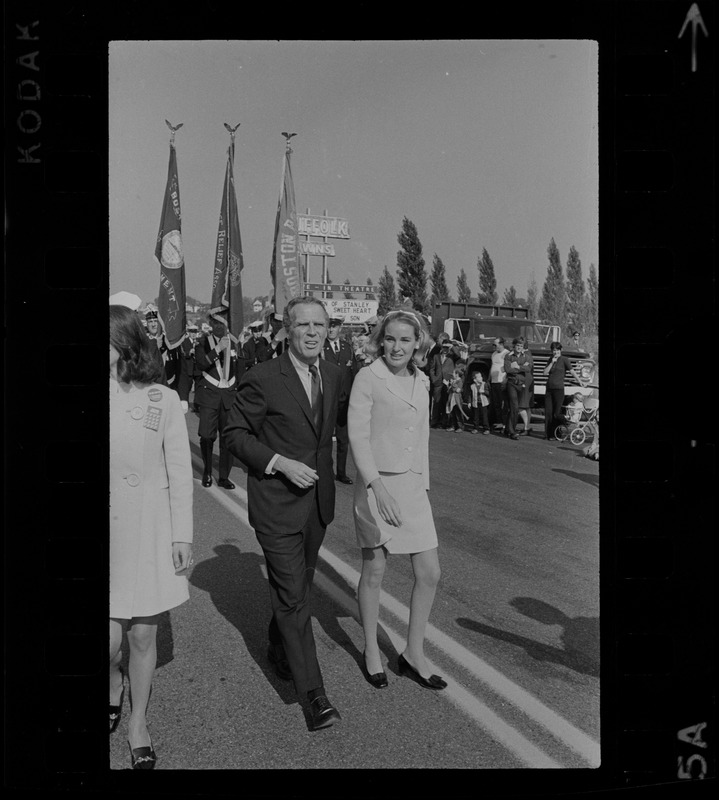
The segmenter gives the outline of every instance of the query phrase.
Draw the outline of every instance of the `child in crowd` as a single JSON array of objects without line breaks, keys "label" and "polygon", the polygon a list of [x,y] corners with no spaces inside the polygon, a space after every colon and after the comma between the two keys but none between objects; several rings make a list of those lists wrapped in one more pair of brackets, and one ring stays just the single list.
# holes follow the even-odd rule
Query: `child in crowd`
[{"label": "child in crowd", "polygon": [[464,364],[460,364],[455,369],[451,380],[448,387],[448,395],[446,408],[446,412],[448,416],[448,424],[446,430],[451,431],[459,432],[464,430],[464,420],[467,416],[463,409],[462,390],[465,368]]},{"label": "child in crowd", "polygon": [[567,418],[570,423],[578,423],[581,419],[581,414],[584,408],[582,393],[578,392],[573,395],[572,402],[567,405]]},{"label": "child in crowd", "polygon": [[480,370],[474,374],[471,386],[471,406],[474,410],[474,427],[471,432],[478,435],[480,427],[480,416],[482,421],[482,434],[489,435],[489,424],[488,410],[489,402],[489,387]]}]

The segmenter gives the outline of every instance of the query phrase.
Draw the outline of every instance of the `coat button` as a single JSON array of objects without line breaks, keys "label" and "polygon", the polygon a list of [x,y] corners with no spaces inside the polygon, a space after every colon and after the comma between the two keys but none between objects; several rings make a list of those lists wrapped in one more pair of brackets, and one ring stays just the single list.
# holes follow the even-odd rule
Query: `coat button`
[{"label": "coat button", "polygon": [[127,476],[126,479],[129,486],[134,487],[138,486],[140,483],[140,477],[136,474],[132,473]]},{"label": "coat button", "polygon": [[414,427],[413,426],[409,426],[408,429],[408,431],[412,432],[414,431]]},{"label": "coat button", "polygon": [[142,419],[145,413],[142,407],[136,405],[131,411],[131,415],[132,419],[137,420]]},{"label": "coat button", "polygon": [[413,448],[413,447],[410,446],[406,448],[408,452],[412,452]]}]

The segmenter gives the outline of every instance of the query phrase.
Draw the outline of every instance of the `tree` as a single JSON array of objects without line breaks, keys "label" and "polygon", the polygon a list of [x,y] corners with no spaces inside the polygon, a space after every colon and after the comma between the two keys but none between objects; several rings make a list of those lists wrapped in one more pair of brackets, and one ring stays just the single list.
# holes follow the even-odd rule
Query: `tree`
[{"label": "tree", "polygon": [[518,305],[518,299],[515,287],[512,285],[507,289],[505,289],[503,298],[502,303],[505,305],[509,305],[514,306]]},{"label": "tree", "polygon": [[373,280],[371,276],[368,276],[366,280],[366,285],[368,286],[372,286],[374,285]]},{"label": "tree", "polygon": [[416,226],[405,216],[402,223],[402,231],[398,236],[398,241],[402,249],[397,253],[397,277],[400,299],[409,298],[413,308],[423,313],[429,312],[426,288],[427,276],[424,268],[425,262],[422,256],[422,246],[418,236]]},{"label": "tree", "polygon": [[397,306],[397,300],[394,280],[385,264],[383,272],[379,280],[377,296],[378,300],[378,315],[384,315],[390,310]]},{"label": "tree", "polygon": [[[353,293],[346,291],[345,290],[344,295],[345,299],[353,299]],[[351,285],[351,282],[349,278],[345,278],[343,285],[348,286],[346,285]]]},{"label": "tree", "polygon": [[435,253],[433,257],[433,268],[430,276],[431,296],[431,305],[433,309],[435,304],[442,301],[451,299],[446,281],[446,272],[444,264],[437,254]]},{"label": "tree", "polygon": [[598,334],[598,323],[599,319],[598,306],[599,293],[598,284],[598,277],[595,265],[591,263],[589,268],[588,285],[588,320],[590,329],[590,333]]},{"label": "tree", "polygon": [[529,283],[527,288],[526,305],[530,319],[536,319],[538,311],[537,301],[538,291],[536,280],[533,271],[531,274]]},{"label": "tree", "polygon": [[564,327],[565,319],[566,293],[562,266],[559,251],[553,238],[552,238],[547,250],[549,259],[549,264],[546,278],[543,287],[538,310],[539,317],[544,322]]},{"label": "tree", "polygon": [[479,273],[479,290],[478,299],[480,303],[496,304],[498,299],[498,295],[496,291],[496,281],[493,263],[486,249],[487,248],[483,248],[482,255],[478,260],[477,265]]},{"label": "tree", "polygon": [[468,303],[471,299],[471,291],[467,281],[467,275],[462,267],[457,282],[458,303]]},{"label": "tree", "polygon": [[578,252],[575,247],[571,246],[569,251],[566,270],[566,292],[567,296],[566,317],[567,324],[578,330],[584,328],[586,311],[585,294],[585,285],[582,275],[581,261]]}]

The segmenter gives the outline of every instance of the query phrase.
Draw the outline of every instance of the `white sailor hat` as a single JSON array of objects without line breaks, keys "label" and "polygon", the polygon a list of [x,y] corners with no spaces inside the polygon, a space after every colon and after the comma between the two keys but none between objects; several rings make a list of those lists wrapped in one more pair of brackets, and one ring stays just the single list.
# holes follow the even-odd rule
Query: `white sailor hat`
[{"label": "white sailor hat", "polygon": [[263,328],[263,321],[261,320],[258,320],[251,322],[248,327],[251,329]]},{"label": "white sailor hat", "polygon": [[114,294],[109,297],[109,305],[122,305],[129,308],[135,312],[140,306],[142,302],[141,297],[126,291],[121,291]]}]

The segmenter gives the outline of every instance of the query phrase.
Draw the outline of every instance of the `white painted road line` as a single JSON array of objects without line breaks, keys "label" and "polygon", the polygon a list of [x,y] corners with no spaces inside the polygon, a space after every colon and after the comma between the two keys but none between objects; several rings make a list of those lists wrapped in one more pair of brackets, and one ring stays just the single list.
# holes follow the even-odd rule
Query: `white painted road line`
[{"label": "white painted road line", "polygon": [[[596,741],[454,640],[430,624],[427,628],[427,639],[435,646],[523,713],[541,726],[594,767],[600,765],[600,745]],[[516,755],[531,766],[540,766],[538,761],[546,760],[541,766],[553,768],[562,767],[536,748],[459,684],[451,684],[452,692],[448,693],[449,687],[442,692],[483,727],[487,728]],[[213,483],[212,487],[199,489],[210,493],[227,510],[236,517],[251,531],[246,510],[239,501],[247,503],[247,492],[239,486],[231,492],[221,489]],[[357,617],[355,597],[351,597],[320,572],[320,563],[314,580],[322,590]],[[356,588],[359,580],[359,573],[323,546],[320,550],[320,557],[352,586]],[[380,597],[381,606],[407,626],[409,617],[409,609],[383,590]],[[398,652],[404,649],[404,639],[382,622]],[[193,454],[193,460],[200,469],[203,464]],[[436,666],[430,665],[435,672]]]},{"label": "white painted road line", "polygon": [[[505,676],[435,627],[429,623],[426,636],[430,642],[492,689],[495,693],[507,699],[510,703],[550,732],[567,746],[588,761],[591,766],[598,766],[600,762],[600,745],[590,737]],[[350,584],[356,587],[359,580],[359,573],[323,547],[319,550],[321,557],[342,577]],[[407,626],[409,618],[409,609],[383,590],[380,597],[381,605]]]},{"label": "white painted road line", "polygon": [[[455,681],[450,681],[445,689],[440,692],[442,698],[448,699],[461,711],[468,715],[481,727],[488,731],[492,738],[500,743],[529,768],[543,768],[560,769],[564,766],[552,759],[508,724],[467,690]],[[322,591],[341,606],[348,610],[353,617],[357,618],[357,606],[354,600],[323,574],[317,570],[314,581]],[[404,651],[405,639],[387,624],[382,621],[381,626],[398,652]],[[426,661],[432,672],[440,671],[430,660]]]}]

